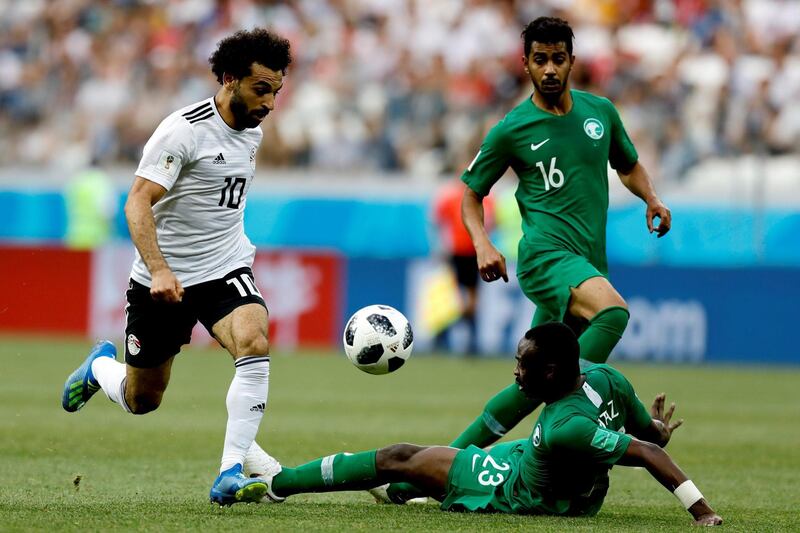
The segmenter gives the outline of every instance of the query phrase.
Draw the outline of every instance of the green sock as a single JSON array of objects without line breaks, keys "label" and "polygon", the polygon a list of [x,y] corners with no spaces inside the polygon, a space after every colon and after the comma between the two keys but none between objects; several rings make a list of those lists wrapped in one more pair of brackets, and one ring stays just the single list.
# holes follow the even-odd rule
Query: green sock
[{"label": "green sock", "polygon": [[527,398],[519,389],[515,382],[499,392],[488,401],[482,414],[453,441],[450,446],[463,449],[470,445],[474,445],[482,448],[495,442],[514,427],[540,404],[539,400]]},{"label": "green sock", "polygon": [[614,347],[621,338],[628,323],[629,313],[627,309],[617,306],[613,306],[604,309],[597,313],[590,321],[589,326],[578,339],[579,341],[581,358],[596,363],[605,363]]},{"label": "green sock", "polygon": [[288,496],[293,494],[311,492],[323,492],[365,489],[380,484],[377,478],[376,467],[376,456],[377,450],[373,450],[354,454],[341,453],[324,457],[294,468],[284,468],[273,480],[272,489],[278,496]]}]

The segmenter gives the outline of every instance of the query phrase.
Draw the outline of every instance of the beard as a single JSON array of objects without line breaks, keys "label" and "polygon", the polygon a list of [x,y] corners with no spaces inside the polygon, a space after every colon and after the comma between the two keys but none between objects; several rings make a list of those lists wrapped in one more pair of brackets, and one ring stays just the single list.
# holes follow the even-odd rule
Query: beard
[{"label": "beard", "polygon": [[254,113],[250,112],[246,104],[237,89],[231,96],[230,105],[230,109],[233,115],[236,126],[236,129],[254,128],[260,125],[262,119],[254,115]]},{"label": "beard", "polygon": [[545,80],[538,82],[533,79],[533,82],[536,92],[540,94],[542,98],[546,100],[548,103],[555,104],[560,99],[564,92],[566,83],[556,79],[556,83],[550,82],[544,83]]}]

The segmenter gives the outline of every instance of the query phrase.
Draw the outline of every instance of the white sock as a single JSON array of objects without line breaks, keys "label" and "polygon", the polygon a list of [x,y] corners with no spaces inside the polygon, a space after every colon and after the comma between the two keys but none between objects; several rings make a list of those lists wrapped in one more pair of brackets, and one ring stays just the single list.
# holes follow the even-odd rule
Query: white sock
[{"label": "white sock", "polygon": [[246,453],[243,465],[243,471],[245,476],[249,477],[253,474],[262,475],[268,470],[264,465],[273,459],[263,450],[258,443],[254,440]]},{"label": "white sock", "polygon": [[228,413],[228,419],[221,463],[221,472],[230,468],[236,464],[242,464],[248,450],[254,441],[266,406],[269,378],[269,356],[253,356],[238,359],[235,363],[236,371],[228,392],[226,402]]},{"label": "white sock", "polygon": [[92,373],[109,399],[118,404],[127,412],[132,412],[125,400],[125,387],[126,365],[109,357],[98,357],[92,363]]}]

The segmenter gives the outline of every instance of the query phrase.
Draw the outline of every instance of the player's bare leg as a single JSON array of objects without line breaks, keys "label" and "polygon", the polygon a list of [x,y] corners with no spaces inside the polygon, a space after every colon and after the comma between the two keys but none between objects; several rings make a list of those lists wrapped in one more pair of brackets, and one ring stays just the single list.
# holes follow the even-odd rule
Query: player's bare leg
[{"label": "player's bare leg", "polygon": [[237,501],[259,501],[267,493],[267,486],[261,479],[247,479],[242,472],[245,455],[253,443],[266,406],[268,392],[269,370],[268,314],[266,308],[259,304],[251,303],[236,308],[212,326],[212,332],[219,342],[229,351],[235,362],[235,375],[231,383],[226,400],[228,418],[219,477],[215,481],[210,494],[211,501],[223,504],[233,503]]},{"label": "player's bare leg", "polygon": [[389,482],[398,481],[409,482],[419,489],[422,493],[441,501],[445,494],[449,471],[456,455],[460,450],[455,448],[441,446],[423,447],[407,444],[399,444],[379,450],[376,460],[378,475],[386,475]]},{"label": "player's bare leg", "polygon": [[579,336],[579,343],[581,347],[581,358],[597,363],[604,363],[623,334],[628,322],[629,314],[626,302],[606,278],[598,276],[586,280],[577,287],[571,289],[571,296],[568,312],[577,317],[583,318],[589,321],[589,327]]},{"label": "player's bare leg", "polygon": [[171,368],[174,360],[173,356],[160,365],[152,368],[137,368],[126,364],[126,377],[121,386],[124,393],[124,406],[133,414],[143,414],[153,411],[159,407],[171,376]]}]

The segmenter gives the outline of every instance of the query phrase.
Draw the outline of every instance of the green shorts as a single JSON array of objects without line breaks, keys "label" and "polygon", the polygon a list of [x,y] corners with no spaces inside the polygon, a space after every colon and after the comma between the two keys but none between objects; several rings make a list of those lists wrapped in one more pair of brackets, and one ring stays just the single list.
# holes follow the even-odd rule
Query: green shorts
[{"label": "green shorts", "polygon": [[519,260],[517,270],[518,281],[524,293],[537,307],[531,326],[552,321],[564,321],[568,308],[571,295],[570,289],[578,286],[588,279],[595,277],[606,277],[606,275],[593,265],[585,257],[563,250],[558,250],[539,252],[531,251],[532,247],[521,242],[519,249]]},{"label": "green shorts", "polygon": [[472,445],[458,452],[449,471],[445,497],[441,504],[441,510],[476,512],[496,512],[515,513],[515,504],[506,496],[505,487],[507,483],[513,483],[518,475],[518,466],[522,451],[522,441],[513,441],[495,446],[487,451]]}]

